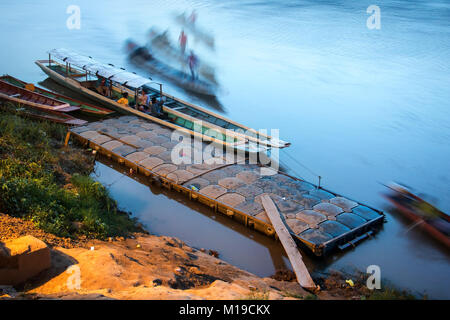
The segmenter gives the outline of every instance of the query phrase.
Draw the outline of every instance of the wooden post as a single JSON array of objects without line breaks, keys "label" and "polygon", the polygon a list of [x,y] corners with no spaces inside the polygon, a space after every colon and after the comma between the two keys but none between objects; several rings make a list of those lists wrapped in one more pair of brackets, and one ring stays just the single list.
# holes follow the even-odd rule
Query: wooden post
[{"label": "wooden post", "polygon": [[263,206],[279,238],[287,254],[296,275],[297,280],[302,287],[309,290],[314,291],[318,289],[311,277],[303,261],[300,253],[295,242],[292,238],[289,232],[284,224],[276,207],[269,195],[265,195],[261,197]]},{"label": "wooden post", "polygon": [[68,145],[68,144],[70,137],[70,131],[68,131],[66,135],[64,146],[67,147]]}]

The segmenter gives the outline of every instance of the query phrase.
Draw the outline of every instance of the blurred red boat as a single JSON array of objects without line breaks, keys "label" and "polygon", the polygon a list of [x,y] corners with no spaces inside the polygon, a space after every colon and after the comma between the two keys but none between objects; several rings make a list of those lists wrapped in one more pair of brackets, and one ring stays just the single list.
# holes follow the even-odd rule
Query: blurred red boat
[{"label": "blurred red boat", "polygon": [[414,194],[405,187],[397,184],[393,184],[389,186],[391,192],[383,195],[400,213],[413,222],[413,227],[419,227],[425,231],[431,236],[443,244],[448,248],[450,248],[450,216],[441,211],[426,201]]}]

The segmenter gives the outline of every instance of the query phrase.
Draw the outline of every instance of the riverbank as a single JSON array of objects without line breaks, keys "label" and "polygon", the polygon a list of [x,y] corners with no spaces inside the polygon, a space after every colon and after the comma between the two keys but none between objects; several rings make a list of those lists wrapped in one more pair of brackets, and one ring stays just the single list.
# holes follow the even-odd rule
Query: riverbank
[{"label": "riverbank", "polygon": [[[294,297],[307,297],[309,293],[300,288],[296,282],[277,281],[269,278],[261,278],[233,266],[207,253],[189,246],[175,238],[134,233],[125,238],[119,237],[108,241],[96,240],[73,242],[67,246],[64,240],[31,227],[27,221],[0,214],[0,241],[4,241],[5,228],[9,229],[13,226],[14,232],[8,232],[9,239],[21,236],[23,230],[50,244],[63,244],[67,247],[51,246],[52,267],[26,282],[14,288],[3,288],[3,299],[80,299],[84,298],[95,299],[265,299],[290,299]],[[73,278],[74,272],[70,267],[76,265],[79,269],[80,280],[78,288]]]},{"label": "riverbank", "polygon": [[5,112],[1,112],[0,120],[0,211],[32,221],[39,228],[49,233],[62,237],[76,238],[82,236],[89,238],[105,239],[111,236],[122,236],[132,231],[136,231],[135,223],[126,213],[119,210],[116,202],[110,197],[106,188],[92,179],[89,175],[93,170],[94,156],[77,146],[64,147],[64,139],[68,128],[58,124],[30,120]]},{"label": "riverbank", "polygon": [[[334,272],[314,279],[321,287],[321,291],[315,294],[305,291],[298,285],[291,271],[280,272],[272,278],[262,278],[233,266],[217,257],[217,252],[193,248],[176,238],[138,233],[133,233],[125,237],[110,238],[106,241],[82,237],[75,239],[58,237],[40,230],[29,221],[0,213],[0,243],[27,235],[31,235],[43,241],[50,247],[52,264],[51,268],[15,287],[0,286],[0,299],[196,299],[212,299],[291,300],[320,299],[324,300],[397,299],[415,299],[407,292],[386,287],[378,291],[372,291],[365,288],[366,277],[363,273],[349,275],[339,272]],[[347,283],[348,278],[353,280],[353,287]],[[80,275],[77,287],[76,273]]]}]

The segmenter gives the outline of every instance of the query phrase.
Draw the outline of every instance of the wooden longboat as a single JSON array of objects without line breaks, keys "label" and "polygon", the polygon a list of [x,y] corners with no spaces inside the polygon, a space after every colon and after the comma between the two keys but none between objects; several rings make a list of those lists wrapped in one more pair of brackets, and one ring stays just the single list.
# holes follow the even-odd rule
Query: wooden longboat
[{"label": "wooden longboat", "polygon": [[[88,122],[84,120],[78,119],[61,111],[68,107],[67,106],[58,101],[38,94],[12,85],[4,81],[0,81],[0,100],[11,103],[9,104],[14,107],[14,111],[22,115],[38,119],[48,120],[48,121],[60,123],[67,125],[83,125]],[[1,107],[6,110],[10,109],[7,104],[2,103]]]},{"label": "wooden longboat", "polygon": [[[112,65],[101,64],[89,57],[83,56],[65,49],[56,49],[49,51],[49,60],[39,60],[35,62],[52,80],[76,92],[84,95],[100,103],[121,113],[135,115],[152,121],[175,130],[230,148],[240,151],[252,153],[266,152],[271,148],[286,148],[290,143],[274,138],[266,134],[244,126],[231,120],[200,107],[194,105],[170,95],[162,92],[162,84],[159,91],[148,86],[151,80],[112,66]],[[119,104],[116,100],[122,92],[128,92],[130,103],[134,98],[138,88],[147,88],[151,97],[163,97],[164,102],[163,111],[168,115],[168,119],[163,119],[137,110],[128,106]],[[100,76],[110,80],[111,98],[99,94],[94,88],[96,80],[90,80],[91,76],[96,78]],[[51,59],[51,54],[66,63],[66,66]],[[77,71],[74,65],[81,69]]]},{"label": "wooden longboat", "polygon": [[[98,117],[102,117],[114,114],[114,111],[108,109],[84,102],[79,101],[69,97],[43,89],[39,87],[33,85],[34,90],[32,91],[49,97],[69,104],[70,105],[79,108],[79,111],[88,115]],[[4,81],[19,87],[24,88],[29,84],[16,78],[9,75],[5,75],[0,77],[0,81]]]},{"label": "wooden longboat", "polygon": [[8,82],[0,80],[0,98],[13,102],[18,103],[29,106],[33,106],[39,108],[43,110],[51,110],[61,112],[70,112],[74,111],[79,110],[79,107],[70,106],[69,104],[26,89],[14,85]]},{"label": "wooden longboat", "polygon": [[[426,232],[432,237],[444,245],[448,248],[450,248],[450,237],[445,234],[429,221],[420,215],[409,205],[397,199],[399,192],[394,190],[394,193],[388,194],[383,194],[384,197],[405,217],[412,222],[412,223]],[[439,213],[439,217],[435,218],[441,220],[445,223],[450,223],[450,216],[444,213],[433,206],[427,202],[427,204],[433,208]],[[418,197],[411,193],[409,193],[409,196],[418,201],[426,202],[424,200]]]}]

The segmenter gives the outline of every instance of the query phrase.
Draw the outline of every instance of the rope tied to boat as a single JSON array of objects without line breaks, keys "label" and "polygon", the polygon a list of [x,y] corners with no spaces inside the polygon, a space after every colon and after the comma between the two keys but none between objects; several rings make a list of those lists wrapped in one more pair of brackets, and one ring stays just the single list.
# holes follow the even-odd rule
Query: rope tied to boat
[{"label": "rope tied to boat", "polygon": [[[318,178],[318,185],[320,188],[321,184],[322,176],[321,176],[317,174],[308,167],[302,163],[294,157],[288,153],[286,149],[281,149],[288,157],[298,165],[305,169],[307,171],[312,175],[317,178]],[[287,167],[288,170],[292,171],[295,175],[299,177],[300,179],[305,180],[305,179],[300,176],[295,170],[284,162],[284,164],[281,160],[282,159],[279,160],[282,165]]]}]

